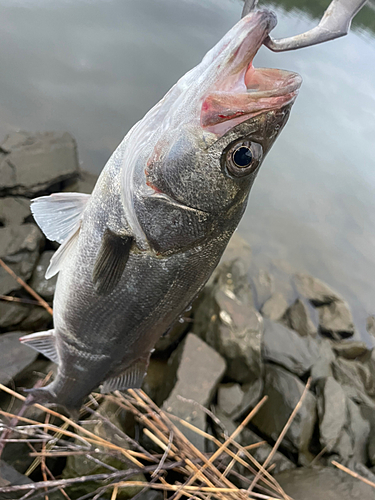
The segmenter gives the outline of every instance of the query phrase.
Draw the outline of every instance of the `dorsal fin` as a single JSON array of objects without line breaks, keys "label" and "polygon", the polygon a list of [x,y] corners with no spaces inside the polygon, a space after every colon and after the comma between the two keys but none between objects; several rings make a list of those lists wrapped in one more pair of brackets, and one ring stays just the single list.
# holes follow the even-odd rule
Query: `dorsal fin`
[{"label": "dorsal fin", "polygon": [[38,332],[30,334],[24,336],[19,339],[21,343],[25,344],[46,356],[53,362],[58,363],[59,360],[55,344],[54,330],[48,330],[50,331]]},{"label": "dorsal fin", "polygon": [[123,273],[129,257],[130,250],[133,240],[133,236],[121,236],[116,234],[108,228],[104,233],[94,267],[92,277],[95,288],[98,294],[103,295],[107,295],[115,288]]},{"label": "dorsal fin", "polygon": [[44,196],[31,200],[31,211],[37,223],[47,238],[51,240],[61,243],[69,237],[74,232],[90,197],[88,194],[76,193],[55,193],[48,196]]}]

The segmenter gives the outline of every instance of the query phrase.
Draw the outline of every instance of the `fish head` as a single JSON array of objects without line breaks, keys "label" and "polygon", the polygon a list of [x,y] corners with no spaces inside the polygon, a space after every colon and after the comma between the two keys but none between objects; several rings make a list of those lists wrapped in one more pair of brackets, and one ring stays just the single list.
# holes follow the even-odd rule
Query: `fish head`
[{"label": "fish head", "polygon": [[264,40],[276,24],[276,16],[270,10],[258,10],[247,15],[232,28],[215,47],[208,52],[200,64],[186,74],[139,124],[137,136],[147,138],[138,178],[138,185],[147,185],[147,190],[136,189],[145,196],[168,198],[177,204],[215,216],[225,220],[244,210],[251,186],[267,153],[285,124],[301,83],[301,77],[297,74],[286,70],[254,68],[253,60]]}]

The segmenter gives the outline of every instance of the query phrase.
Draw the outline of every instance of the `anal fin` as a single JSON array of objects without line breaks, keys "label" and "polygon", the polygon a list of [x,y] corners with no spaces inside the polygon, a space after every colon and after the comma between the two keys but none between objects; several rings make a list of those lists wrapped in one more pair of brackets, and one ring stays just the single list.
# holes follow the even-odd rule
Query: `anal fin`
[{"label": "anal fin", "polygon": [[101,387],[101,393],[105,394],[111,392],[118,390],[125,390],[131,388],[140,388],[147,370],[148,364],[148,360],[140,359],[135,362],[122,373],[120,375],[106,380]]},{"label": "anal fin", "polygon": [[133,240],[133,236],[121,236],[116,234],[109,229],[106,229],[101,244],[94,267],[92,277],[95,288],[98,294],[102,295],[106,295],[113,291],[120,279],[123,273],[129,257],[130,250]]},{"label": "anal fin", "polygon": [[39,352],[44,355],[52,361],[58,364],[59,360],[58,355],[56,348],[54,330],[50,330],[43,332],[38,332],[23,336],[19,339],[21,343],[25,344]]}]

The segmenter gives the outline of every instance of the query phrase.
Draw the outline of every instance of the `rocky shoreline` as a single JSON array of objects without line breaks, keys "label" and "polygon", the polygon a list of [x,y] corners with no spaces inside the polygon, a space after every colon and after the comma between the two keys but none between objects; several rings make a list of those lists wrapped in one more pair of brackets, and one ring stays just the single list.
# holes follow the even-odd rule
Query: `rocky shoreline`
[{"label": "rocky shoreline", "polygon": [[[254,451],[254,458],[263,464],[309,383],[301,406],[273,459],[273,473],[288,494],[296,500],[375,498],[375,489],[332,467],[332,460],[341,463],[375,484],[375,349],[358,340],[350,309],[344,298],[318,279],[305,274],[289,274],[280,282],[270,270],[257,267],[252,258],[250,247],[235,233],[217,269],[191,308],[157,344],[142,388],[160,407],[215,436],[219,428],[229,435],[265,395],[268,399],[238,438],[245,447],[264,440]],[[29,198],[64,190],[90,193],[97,177],[79,170],[77,149],[74,139],[68,133],[16,134],[9,135],[0,146],[0,258],[47,302],[52,301],[56,279],[44,280],[44,274],[56,245],[46,240],[32,219],[29,208]],[[43,375],[54,369],[54,365],[17,341],[21,334],[45,330],[52,326],[52,316],[31,298],[17,281],[0,266],[0,361],[0,383],[15,388],[31,387]],[[25,443],[6,443],[0,462],[0,486],[31,480],[24,475],[32,462]],[[86,464],[84,456],[51,465],[55,474],[65,476],[92,474],[99,469],[97,463]],[[181,425],[181,430],[201,452],[210,452],[210,441]],[[148,491],[137,498],[153,500],[164,498],[162,493]],[[6,410],[11,402],[8,396],[0,393],[0,408]],[[367,331],[375,336],[375,316],[367,319]],[[31,407],[24,415],[40,419],[40,411]],[[202,407],[211,410],[211,418]],[[125,422],[115,422],[124,429]]]}]

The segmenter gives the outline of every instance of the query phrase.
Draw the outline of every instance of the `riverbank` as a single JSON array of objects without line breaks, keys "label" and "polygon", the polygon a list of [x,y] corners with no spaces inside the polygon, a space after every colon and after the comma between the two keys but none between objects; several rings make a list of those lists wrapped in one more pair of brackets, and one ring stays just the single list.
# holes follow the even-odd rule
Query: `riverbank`
[{"label": "riverbank", "polygon": [[[286,492],[296,500],[316,500],[330,490],[333,499],[372,498],[374,489],[334,468],[332,462],[343,464],[375,484],[375,318],[370,316],[366,322],[372,345],[367,345],[359,339],[349,305],[341,295],[320,280],[305,274],[294,274],[287,266],[271,269],[259,268],[253,260],[250,247],[235,233],[220,264],[199,297],[165,337],[157,343],[142,390],[163,410],[187,422],[189,427],[177,420],[175,434],[167,433],[167,443],[151,441],[143,420],[128,408],[134,401],[107,398],[92,403],[97,413],[83,412],[83,426],[118,448],[133,449],[128,439],[118,440],[125,433],[140,442],[144,450],[161,458],[160,452],[178,444],[178,432],[182,432],[199,460],[217,451],[215,440],[220,443],[233,433],[254,408],[258,408],[254,416],[242,429],[237,441],[242,450],[239,456],[246,464],[223,457],[222,463],[230,481],[238,488],[246,489],[254,478],[254,463],[245,453],[261,464],[266,461],[295,408],[300,407],[268,465]],[[35,224],[29,210],[29,198],[63,190],[91,193],[96,176],[80,171],[75,140],[68,134],[35,134],[18,133],[10,136],[0,145],[0,258],[50,305],[56,280],[44,280],[44,273],[57,245],[47,241]],[[32,387],[40,379],[56,369],[55,365],[17,341],[25,333],[50,329],[53,320],[47,309],[40,306],[4,268],[0,268],[0,379],[0,383],[13,389]],[[46,460],[52,475],[65,479],[127,469],[129,465],[107,451],[98,458],[97,445],[86,443],[83,450],[79,437],[53,443],[51,450],[61,454]],[[1,487],[44,478],[39,466],[31,471],[36,455],[30,456],[30,444],[40,453],[44,446],[37,427],[27,427],[27,440],[22,433],[7,434],[0,465]],[[71,499],[76,499],[95,491],[101,483],[91,481],[66,489]],[[23,406],[4,392],[0,396],[0,409],[16,414]],[[35,407],[22,410],[22,416],[44,422],[45,414]],[[137,499],[163,499],[161,492],[145,493]],[[164,477],[175,485],[182,478],[175,472]],[[118,489],[116,498],[129,498],[129,489]],[[148,472],[141,475],[140,481],[152,480]],[[3,415],[3,432],[11,422]]]}]

